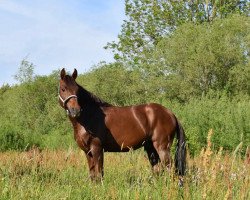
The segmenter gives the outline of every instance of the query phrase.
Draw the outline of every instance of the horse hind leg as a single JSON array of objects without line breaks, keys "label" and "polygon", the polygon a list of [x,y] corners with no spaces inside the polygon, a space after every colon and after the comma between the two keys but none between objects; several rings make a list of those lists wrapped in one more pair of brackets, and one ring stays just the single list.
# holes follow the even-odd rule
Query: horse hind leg
[{"label": "horse hind leg", "polygon": [[171,146],[171,142],[166,142],[162,143],[162,144],[157,141],[153,142],[153,145],[159,156],[161,162],[160,165],[160,170],[162,171],[166,170],[170,171],[171,169],[171,167],[172,163],[170,150]]},{"label": "horse hind leg", "polygon": [[144,148],[147,153],[149,161],[152,167],[153,172],[157,174],[160,172],[160,166],[159,168],[160,159],[158,154],[156,150],[153,145],[152,141],[148,140],[150,141],[145,142],[144,147]]}]

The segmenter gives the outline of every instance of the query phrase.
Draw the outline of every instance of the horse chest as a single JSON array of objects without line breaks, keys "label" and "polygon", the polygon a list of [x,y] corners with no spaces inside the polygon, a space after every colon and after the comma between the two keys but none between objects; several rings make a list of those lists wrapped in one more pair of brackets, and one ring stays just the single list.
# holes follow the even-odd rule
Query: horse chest
[{"label": "horse chest", "polygon": [[81,127],[79,128],[74,130],[74,136],[75,140],[78,145],[83,151],[88,152],[90,149],[90,144],[92,136],[83,128],[85,127]]}]

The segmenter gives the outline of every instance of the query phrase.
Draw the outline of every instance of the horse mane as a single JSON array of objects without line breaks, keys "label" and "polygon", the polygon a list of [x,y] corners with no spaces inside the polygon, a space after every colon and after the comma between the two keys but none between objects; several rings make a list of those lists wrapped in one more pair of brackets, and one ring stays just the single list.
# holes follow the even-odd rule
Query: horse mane
[{"label": "horse mane", "polygon": [[89,104],[93,104],[98,106],[107,107],[112,106],[112,105],[104,101],[103,100],[92,93],[83,88],[81,85],[77,84],[79,88],[79,94],[78,94],[80,98],[84,99],[84,101],[85,101]]}]

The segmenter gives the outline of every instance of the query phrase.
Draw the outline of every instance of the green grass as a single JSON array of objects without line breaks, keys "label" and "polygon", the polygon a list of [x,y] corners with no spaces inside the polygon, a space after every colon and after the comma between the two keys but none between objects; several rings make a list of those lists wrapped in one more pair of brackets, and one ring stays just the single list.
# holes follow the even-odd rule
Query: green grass
[{"label": "green grass", "polygon": [[71,149],[58,151],[45,150],[41,152],[37,150],[33,150],[28,152],[10,152],[0,153],[0,199],[65,199],[250,199],[250,165],[239,155],[227,154],[223,156],[222,151],[218,152],[212,152],[209,145],[197,157],[193,158],[188,157],[188,165],[189,167],[183,188],[178,187],[178,178],[171,173],[165,172],[160,176],[153,176],[147,159],[145,154],[142,150],[134,151],[127,153],[106,153],[104,162],[105,172],[104,180],[100,183],[93,183],[89,180],[87,164],[84,154],[80,151]]}]

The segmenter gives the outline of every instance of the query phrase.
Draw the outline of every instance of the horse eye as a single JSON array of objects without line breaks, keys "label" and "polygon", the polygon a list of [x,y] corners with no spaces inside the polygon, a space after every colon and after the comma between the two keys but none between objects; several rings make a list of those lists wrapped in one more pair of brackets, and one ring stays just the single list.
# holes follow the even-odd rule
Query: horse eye
[{"label": "horse eye", "polygon": [[62,91],[65,92],[65,90],[66,89],[62,88]]}]

